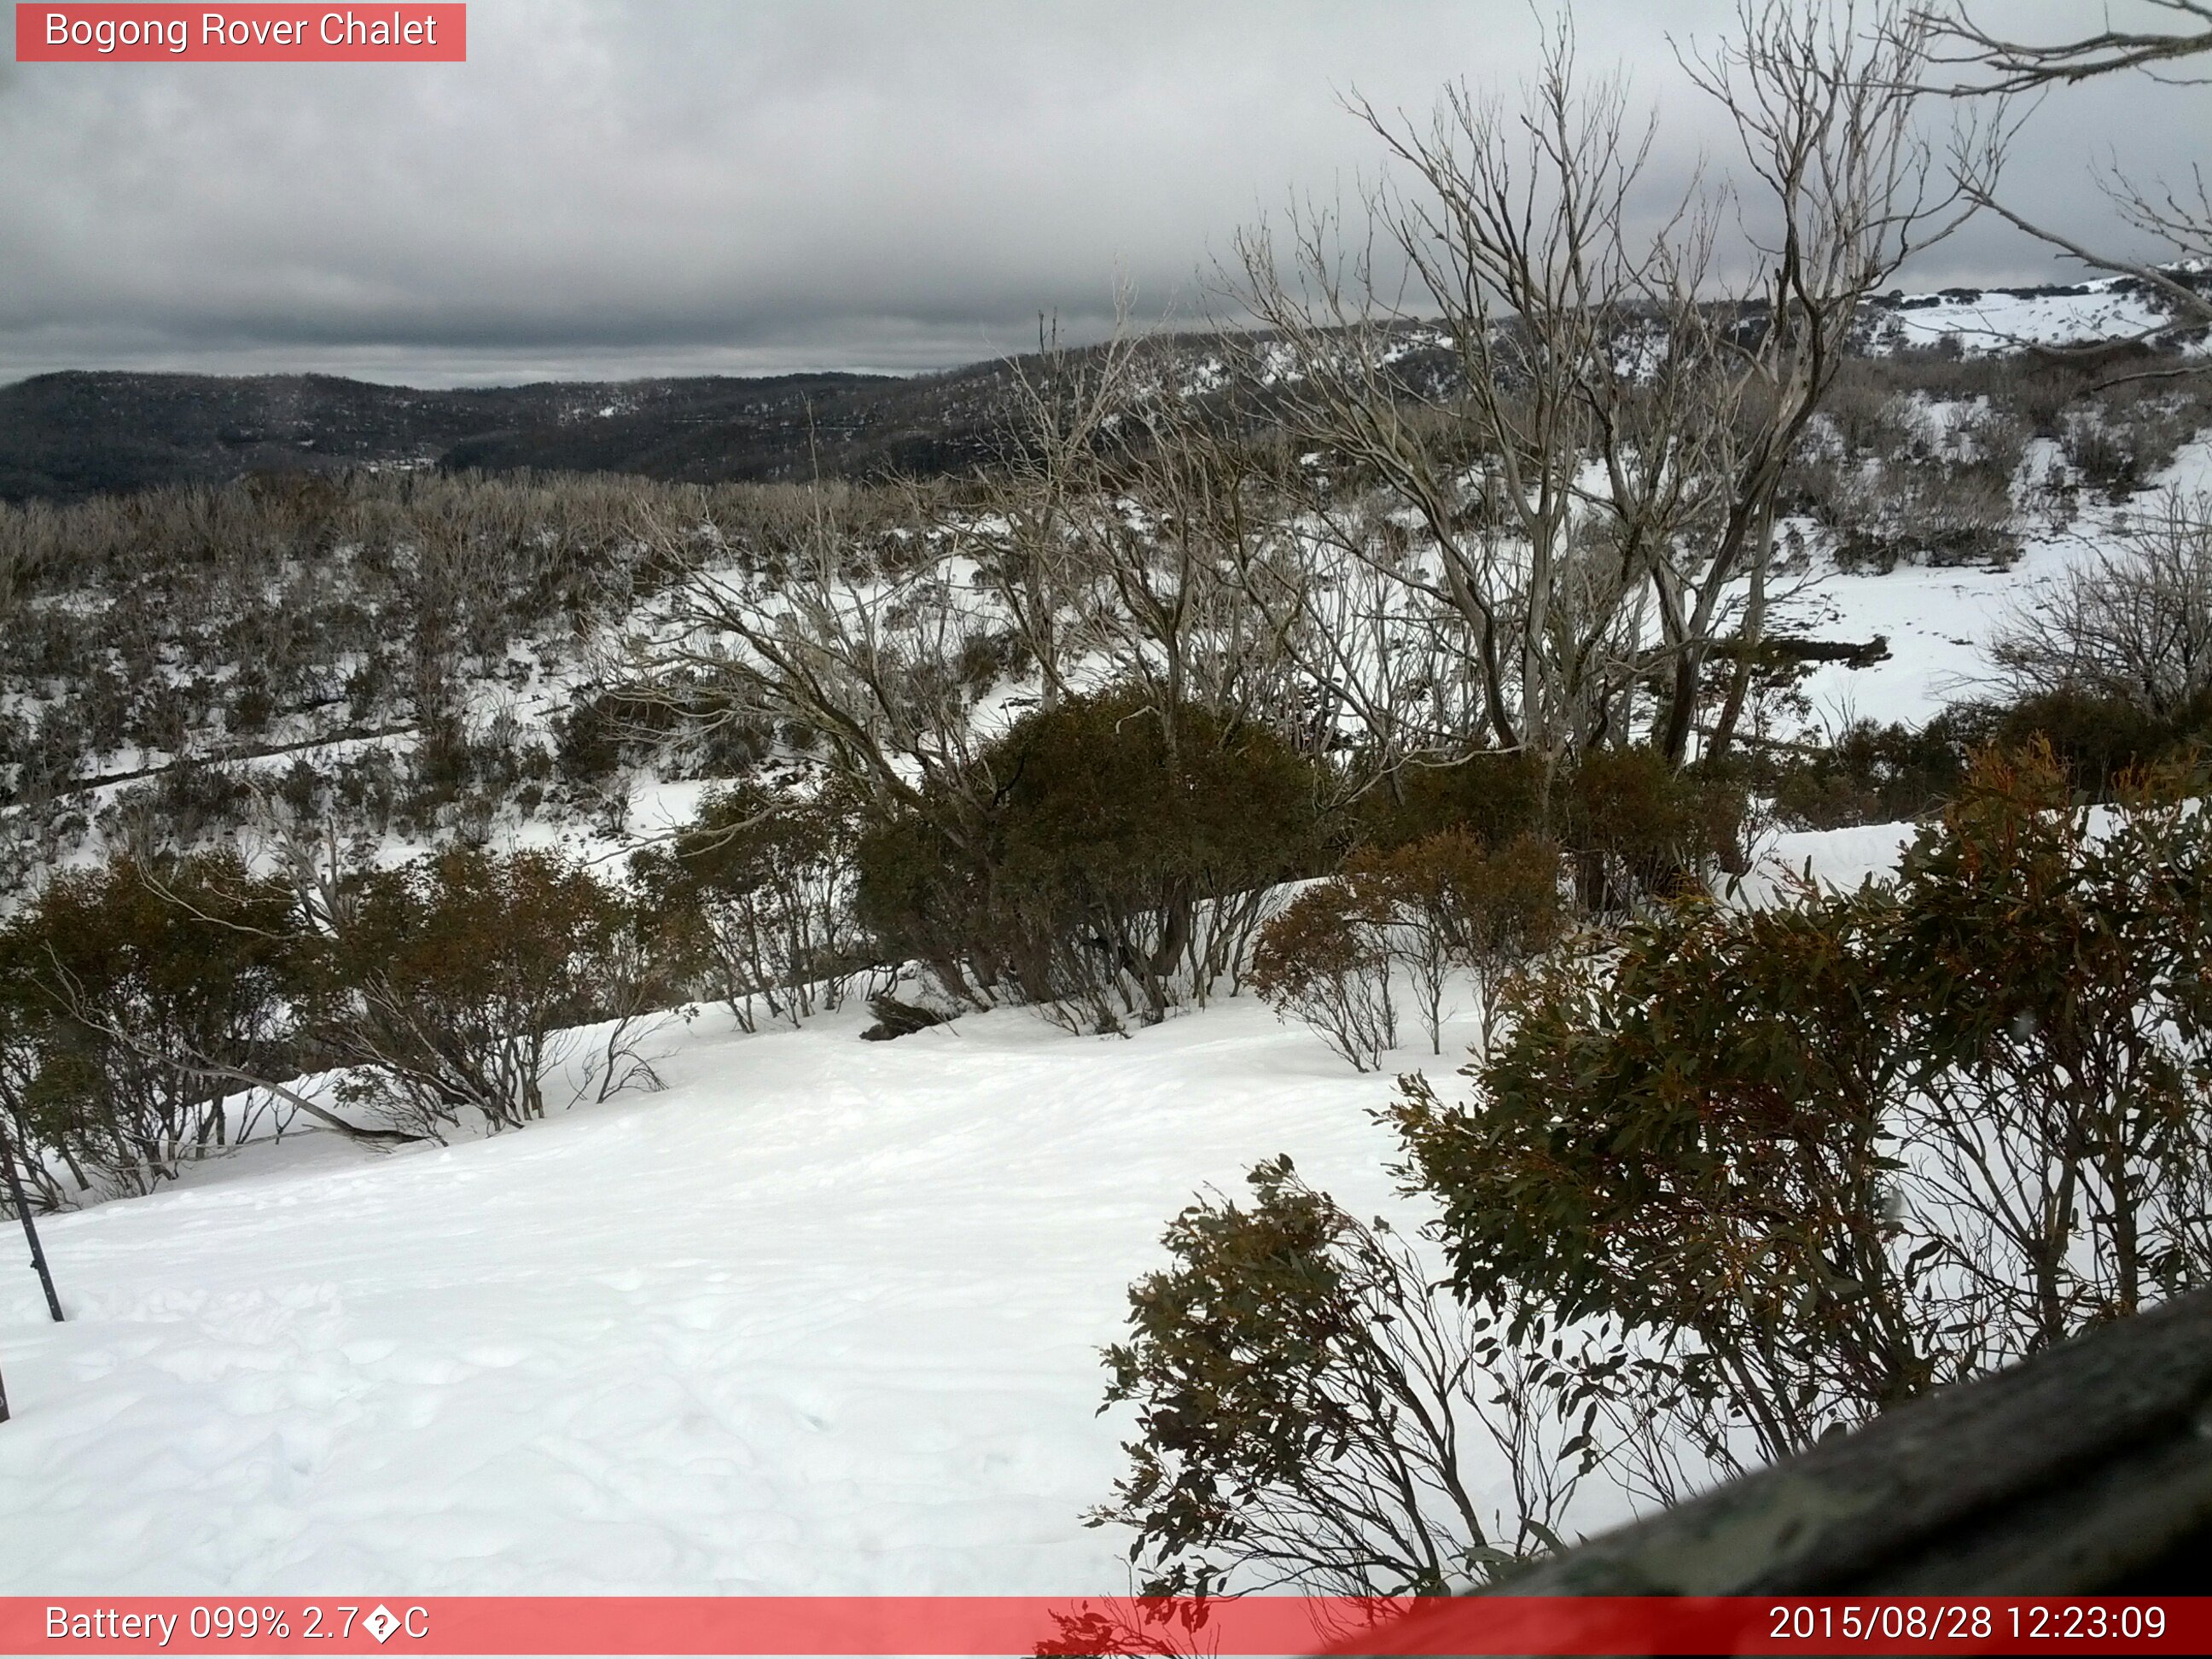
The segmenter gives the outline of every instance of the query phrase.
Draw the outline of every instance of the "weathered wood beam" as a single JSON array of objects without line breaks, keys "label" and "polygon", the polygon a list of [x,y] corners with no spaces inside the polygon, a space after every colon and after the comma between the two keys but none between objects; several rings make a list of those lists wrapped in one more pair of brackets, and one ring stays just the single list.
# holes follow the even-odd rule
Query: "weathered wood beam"
[{"label": "weathered wood beam", "polygon": [[2212,1593],[2212,1291],[2200,1291],[2136,1317],[2100,1328],[2001,1373],[1937,1392],[1805,1454],[1545,1561],[1498,1587],[1510,1595]]}]

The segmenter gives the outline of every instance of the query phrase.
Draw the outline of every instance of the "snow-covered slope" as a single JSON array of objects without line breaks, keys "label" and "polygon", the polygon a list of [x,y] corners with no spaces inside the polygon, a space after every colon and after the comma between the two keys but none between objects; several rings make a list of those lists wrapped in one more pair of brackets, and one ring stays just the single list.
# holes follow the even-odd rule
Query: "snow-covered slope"
[{"label": "snow-covered slope", "polygon": [[[33,1279],[0,1249],[0,1362],[17,1417],[0,1435],[0,1593],[307,1593],[373,1585],[381,1593],[1111,1593],[1126,1589],[1125,1536],[1079,1523],[1119,1472],[1125,1419],[1099,1416],[1099,1347],[1121,1335],[1127,1282],[1163,1261],[1159,1228],[1203,1185],[1237,1194],[1251,1164],[1280,1152],[1358,1212],[1419,1222],[1383,1171],[1393,1140],[1370,1115],[1394,1092],[1390,1077],[1352,1073],[1311,1034],[1244,996],[1121,1039],[1074,1038],[1020,1010],[969,1018],[890,1043],[860,1042],[857,1012],[746,1036],[712,1013],[667,1039],[665,1091],[576,1109],[519,1134],[379,1157],[314,1134],[246,1150],[159,1195],[49,1218],[43,1228],[71,1322],[47,1323]],[[1775,855],[1849,882],[1891,861],[1905,832],[1886,826],[1783,838]],[[1411,1047],[1395,1058],[1449,1089],[1471,1026],[1447,1024],[1443,1060]],[[1620,1510],[1596,1494],[1577,1524],[1600,1526]]]},{"label": "snow-covered slope", "polygon": [[[0,1431],[0,1593],[131,1592],[1106,1592],[1124,1587],[1123,1536],[1081,1526],[1118,1471],[1126,1420],[1099,1415],[1099,1347],[1121,1334],[1127,1282],[1161,1261],[1160,1226],[1202,1185],[1235,1191],[1251,1163],[1281,1152],[1355,1209],[1415,1222],[1383,1171],[1392,1141],[1370,1119],[1391,1080],[1352,1073],[1312,1035],[1239,998],[1125,1039],[1077,1039],[1017,1010],[968,1018],[885,1045],[859,1042],[857,1012],[747,1036],[713,1013],[667,1038],[665,1091],[572,1111],[519,1135],[379,1157],[318,1134],[245,1148],[156,1196],[49,1218],[44,1229],[71,1322],[51,1326],[17,1249],[0,1238],[0,1365],[17,1419]],[[2010,570],[1925,567],[1824,578],[1790,623],[1826,639],[1889,638],[1890,660],[1863,670],[1823,666],[1808,684],[1815,719],[1923,720],[1979,673],[1990,625],[2005,607],[2112,542],[2110,503],[2024,541]],[[1785,866],[1846,884],[1891,865],[1909,830],[1883,825],[1780,838],[1753,897]],[[1991,319],[2057,339],[2090,310],[2106,331],[2135,325],[2115,291],[2092,286],[2074,307]],[[696,807],[700,784],[639,786],[627,835],[660,835]],[[616,835],[536,822],[506,836],[613,855]],[[2199,439],[2161,482],[2212,487],[2212,444]],[[1409,1048],[1396,1064],[1448,1073],[1464,1026],[1440,1059]],[[1933,305],[1899,312],[1915,328],[1941,320]]]},{"label": "snow-covered slope", "polygon": [[665,1093],[623,1097],[494,1140],[378,1158],[311,1135],[227,1162],[216,1180],[50,1219],[44,1229],[71,1322],[51,1326],[15,1246],[0,1246],[0,1363],[17,1419],[0,1431],[0,1591],[538,1592],[1036,1592],[1122,1589],[1125,1539],[1079,1524],[1118,1472],[1120,1422],[1095,1416],[1103,1381],[1095,1350],[1120,1334],[1127,1282],[1159,1261],[1158,1229],[1203,1182],[1239,1191],[1243,1170],[1279,1150],[1358,1208],[1394,1206],[1380,1165],[1389,1141],[1366,1115],[1391,1091],[1245,998],[1124,1040],[1074,1039],[1018,1011],[968,1019],[891,1043],[860,1043],[857,1015],[747,1037],[706,1016],[672,1042]]},{"label": "snow-covered slope", "polygon": [[[1838,663],[1816,667],[1804,684],[1815,730],[1837,730],[1853,718],[1920,725],[1953,702],[1991,695],[1997,689],[1988,680],[1988,641],[2008,611],[2042,603],[2069,570],[2110,555],[2127,515],[2142,512],[2142,503],[2087,501],[2070,523],[2053,527],[2021,515],[2020,557],[2002,568],[1907,563],[1883,574],[1820,569],[1816,580],[1794,594],[1781,611],[1789,630],[1858,641],[1881,635],[1889,641],[1889,659],[1859,669]],[[2152,491],[2175,489],[2191,496],[2212,495],[2212,434],[2188,441],[2151,483]]]},{"label": "snow-covered slope", "polygon": [[1954,339],[1967,356],[2012,350],[2028,344],[2056,345],[2132,337],[2170,321],[2168,308],[2154,300],[2141,283],[2128,278],[2101,278],[2074,285],[2026,289],[1955,289],[1916,296],[1900,295],[1869,302],[1869,323],[1876,344],[1923,347]]}]

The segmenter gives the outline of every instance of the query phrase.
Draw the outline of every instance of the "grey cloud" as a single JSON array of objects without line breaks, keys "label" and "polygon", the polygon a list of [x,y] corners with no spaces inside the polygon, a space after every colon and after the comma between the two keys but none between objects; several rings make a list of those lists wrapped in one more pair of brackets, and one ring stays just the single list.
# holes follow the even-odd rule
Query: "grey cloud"
[{"label": "grey cloud", "polygon": [[[1383,108],[1425,109],[1446,77],[1510,85],[1532,63],[1540,21],[1520,0],[1312,4],[1215,0],[1211,3],[638,3],[475,0],[469,64],[455,65],[17,65],[0,87],[0,378],[71,366],[325,370],[433,384],[588,374],[945,366],[1021,345],[1048,310],[1079,335],[1103,327],[1117,278],[1134,287],[1140,307],[1195,314],[1194,278],[1238,226],[1296,191],[1350,192],[1377,164],[1376,147],[1338,102],[1354,88]],[[2089,174],[2109,149],[2148,173],[2185,171],[2206,130],[2206,92],[2131,81],[2058,93],[2027,124],[2013,173],[2023,206],[2108,245],[2120,240]],[[1723,165],[1727,136],[1674,65],[1667,38],[1723,33],[1730,8],[1699,0],[1656,6],[1609,0],[1578,9],[1584,61],[1623,64],[1663,121],[1656,173],[1676,179],[1701,149]],[[1978,225],[1922,262],[1929,283],[2048,276],[2051,261],[2000,226]],[[2020,32],[2066,33],[2098,9],[2028,0],[2005,9]]]}]

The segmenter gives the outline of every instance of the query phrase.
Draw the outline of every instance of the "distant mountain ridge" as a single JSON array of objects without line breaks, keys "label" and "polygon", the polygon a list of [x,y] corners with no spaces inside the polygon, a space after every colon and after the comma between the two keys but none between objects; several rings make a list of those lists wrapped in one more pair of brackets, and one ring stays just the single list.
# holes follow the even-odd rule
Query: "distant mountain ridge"
[{"label": "distant mountain ridge", "polygon": [[916,379],[847,374],[545,383],[506,387],[428,391],[315,374],[246,377],[64,370],[0,387],[0,500],[67,500],[175,483],[221,482],[251,471],[410,465],[635,472],[670,480],[756,479],[898,471],[936,473],[982,459],[1004,383],[1004,365],[988,365]]},{"label": "distant mountain ridge", "polygon": [[[174,483],[223,482],[252,471],[388,466],[624,472],[685,483],[963,471],[998,454],[1018,365],[1001,358],[920,377],[823,372],[757,378],[696,377],[426,391],[316,374],[246,377],[106,371],[61,371],[0,386],[0,500],[68,500]],[[2119,276],[2077,283],[1887,294],[1869,302],[1860,319],[1859,349],[1874,352],[1947,347],[1974,354],[2091,340],[2127,341],[2160,324],[2166,308],[2138,280]],[[1426,325],[1408,322],[1402,374],[1449,376],[1450,357]],[[1188,365],[1206,367],[1194,384],[1218,386],[1218,338],[1196,334],[1175,337],[1170,349]],[[2166,274],[2195,287],[2212,286],[2212,271],[2174,266]]]}]

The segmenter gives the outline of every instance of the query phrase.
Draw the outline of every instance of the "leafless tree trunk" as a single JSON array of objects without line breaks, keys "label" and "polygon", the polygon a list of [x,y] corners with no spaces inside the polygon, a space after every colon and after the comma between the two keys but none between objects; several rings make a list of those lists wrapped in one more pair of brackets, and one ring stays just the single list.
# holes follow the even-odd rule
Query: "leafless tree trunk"
[{"label": "leafless tree trunk", "polygon": [[[1529,750],[1550,769],[1605,734],[1620,737],[1637,678],[1660,667],[1672,681],[1656,738],[1678,764],[1688,757],[1705,662],[1731,626],[1747,654],[1765,619],[1759,599],[1784,466],[1839,365],[1861,301],[1909,255],[1956,222],[1952,194],[1930,189],[1929,149],[1913,123],[1927,30],[1893,3],[1843,10],[1795,0],[1740,10],[1738,36],[1685,67],[1731,114],[1760,191],[1747,208],[1760,274],[1742,297],[1716,291],[1717,234],[1730,201],[1695,187],[1653,232],[1638,230],[1638,191],[1651,138],[1618,81],[1582,82],[1569,29],[1555,33],[1525,107],[1516,112],[1454,88],[1425,130],[1353,106],[1386,145],[1403,181],[1368,193],[1364,232],[1311,208],[1290,215],[1284,241],[1264,224],[1239,239],[1232,289],[1255,322],[1255,368],[1284,408],[1294,445],[1310,445],[1324,464],[1297,507],[1346,549],[1456,619],[1454,645],[1480,693],[1480,721],[1462,741]],[[1395,545],[1346,499],[1371,479],[1388,520],[1419,525],[1418,546]],[[1741,690],[1726,705],[1714,743],[1724,749],[1744,702]]]},{"label": "leafless tree trunk", "polygon": [[[1711,311],[1708,349],[1734,383],[1716,527],[1692,579],[1670,572],[1656,586],[1662,629],[1675,662],[1661,746],[1672,759],[1684,758],[1696,725],[1700,676],[1717,636],[1722,605],[1733,584],[1749,576],[1756,587],[1771,565],[1775,506],[1785,465],[1839,368],[1862,304],[1911,255],[1950,233],[1970,208],[1936,179],[1932,150],[1917,120],[1933,25],[1891,0],[1832,6],[1809,0],[1761,7],[1745,0],[1737,11],[1737,35],[1706,55],[1682,54],[1690,76],[1729,112],[1760,192],[1746,213],[1765,269],[1747,317]],[[1740,691],[1729,697],[1708,746],[1725,750],[1743,705]],[[1753,603],[1735,641],[1745,663],[1758,646],[1764,607]]]},{"label": "leafless tree trunk", "polygon": [[[39,1279],[53,1322],[64,1322],[64,1316],[51,1272],[36,1228],[28,1200],[18,1172],[16,1151],[6,1131],[4,1123],[0,1121],[0,1172],[4,1172],[8,1192],[26,1237],[32,1265]],[[4,1420],[4,1396],[0,1396],[0,1420]]]}]

